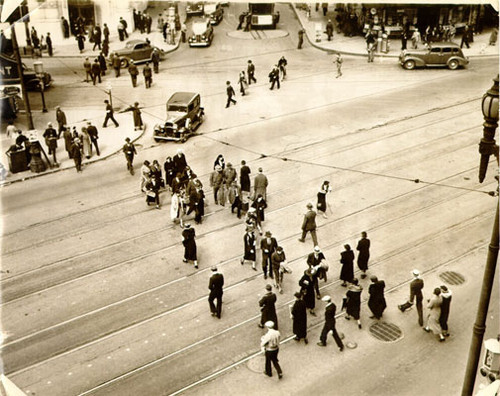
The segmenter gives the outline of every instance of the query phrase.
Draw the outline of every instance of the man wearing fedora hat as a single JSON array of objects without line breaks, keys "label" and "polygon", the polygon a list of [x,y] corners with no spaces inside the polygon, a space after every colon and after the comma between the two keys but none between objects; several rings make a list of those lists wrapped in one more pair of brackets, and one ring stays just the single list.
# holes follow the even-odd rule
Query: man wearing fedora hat
[{"label": "man wearing fedora hat", "polygon": [[261,338],[261,346],[262,350],[265,354],[265,369],[264,374],[272,378],[272,372],[271,363],[273,364],[278,374],[278,378],[281,379],[283,376],[282,370],[279,364],[278,359],[279,348],[280,338],[280,334],[278,330],[274,328],[274,321],[268,321],[264,324],[268,330],[266,334]]},{"label": "man wearing fedora hat", "polygon": [[261,239],[260,245],[262,253],[262,267],[264,275],[264,279],[267,279],[268,274],[270,278],[273,278],[273,273],[271,261],[271,256],[276,250],[278,246],[277,241],[272,235],[271,231],[266,231],[265,238]]},{"label": "man wearing fedora hat", "polygon": [[[224,278],[222,274],[218,272],[216,265],[211,268],[212,272],[212,275],[209,281],[209,286],[210,292],[208,300],[212,316],[215,316],[220,319],[221,318],[222,298],[223,292]],[[217,299],[217,306],[214,305],[214,300]]]},{"label": "man wearing fedora hat", "polygon": [[315,220],[316,216],[316,212],[312,209],[313,207],[312,203],[307,203],[307,211],[304,217],[302,225],[302,235],[299,239],[300,242],[305,242],[306,233],[310,231],[314,246],[317,246],[318,244],[316,232],[316,224]]},{"label": "man wearing fedora hat", "polygon": [[44,139],[45,137],[45,142],[48,148],[48,155],[52,154],[53,156],[53,160],[55,165],[58,165],[56,155],[57,144],[58,134],[54,128],[51,122],[47,123],[47,128],[43,134]]},{"label": "man wearing fedora hat", "polygon": [[266,294],[260,299],[259,304],[261,311],[261,320],[259,324],[259,327],[263,328],[267,321],[273,321],[275,329],[278,330],[278,323],[275,305],[277,298],[276,294],[272,292],[272,287],[269,283],[266,286]]}]

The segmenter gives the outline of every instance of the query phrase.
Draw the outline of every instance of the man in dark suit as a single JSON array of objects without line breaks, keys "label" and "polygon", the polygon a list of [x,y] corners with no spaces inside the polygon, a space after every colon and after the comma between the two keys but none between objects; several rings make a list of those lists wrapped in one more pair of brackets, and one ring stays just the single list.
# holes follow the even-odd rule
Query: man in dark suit
[{"label": "man in dark suit", "polygon": [[277,300],[277,296],[272,291],[272,286],[267,283],[266,288],[267,293],[260,299],[259,304],[261,308],[261,321],[258,326],[263,329],[265,323],[269,321],[273,321],[275,325],[275,330],[278,330],[278,323],[276,311],[275,304]]},{"label": "man in dark suit", "polygon": [[313,205],[308,202],[307,207],[308,210],[304,216],[302,227],[302,236],[298,240],[301,242],[305,242],[305,239],[307,232],[310,232],[312,237],[314,246],[317,246],[318,244],[316,232],[316,224],[315,220],[316,216],[316,212],[312,211]]},{"label": "man in dark suit", "polygon": [[89,135],[91,142],[91,144],[93,144],[96,150],[97,155],[100,156],[100,153],[97,140],[98,140],[98,132],[97,128],[93,125],[92,125],[91,121],[88,121],[87,124],[87,131]]},{"label": "man in dark suit", "polygon": [[96,81],[97,79],[100,84],[102,82],[101,77],[101,70],[100,65],[97,58],[94,61],[94,62],[91,67],[93,85],[96,85]]},{"label": "man in dark suit", "polygon": [[418,314],[418,322],[420,326],[423,326],[423,308],[422,304],[423,298],[422,290],[424,286],[424,281],[420,277],[420,273],[418,269],[414,269],[412,273],[414,277],[413,281],[410,284],[410,294],[409,303],[413,304],[413,300],[416,299],[416,306]]},{"label": "man in dark suit", "polygon": [[250,85],[252,81],[255,83],[257,83],[257,81],[254,76],[255,72],[255,67],[251,60],[248,60],[247,70],[248,80],[248,84]]},{"label": "man in dark suit", "polygon": [[131,77],[132,85],[134,87],[138,86],[137,85],[137,77],[139,73],[137,66],[136,66],[132,60],[128,68],[128,71]]},{"label": "man in dark suit", "polygon": [[115,119],[113,115],[114,113],[113,107],[111,105],[108,100],[104,100],[104,102],[106,105],[106,114],[105,119],[103,123],[103,127],[106,128],[108,120],[112,120],[115,125],[115,127],[118,127],[119,125],[117,121]]},{"label": "man in dark suit", "polygon": [[[212,270],[212,275],[209,281],[209,285],[210,293],[208,299],[212,316],[216,316],[220,319],[221,317],[222,301],[224,278],[222,274],[218,272],[217,268],[218,267],[214,266],[210,269]],[[217,299],[217,304],[215,307],[214,300]]]},{"label": "man in dark suit", "polygon": [[231,98],[234,96],[235,96],[235,92],[232,86],[231,85],[230,81],[227,81],[226,84],[227,102],[226,107],[227,109],[230,105],[230,103],[234,103],[232,104],[236,105],[237,101]]},{"label": "man in dark suit", "polygon": [[328,333],[331,330],[334,339],[340,351],[343,351],[344,346],[336,330],[335,325],[336,321],[335,317],[336,311],[336,306],[331,300],[331,296],[324,296],[321,300],[327,303],[325,310],[325,323],[320,336],[320,342],[317,343],[317,345],[324,347],[326,346],[326,341]]},{"label": "man in dark suit", "polygon": [[275,252],[278,245],[276,239],[272,235],[271,231],[266,231],[265,238],[261,239],[262,261],[262,267],[264,275],[264,279],[267,279],[267,275],[268,273],[270,278],[273,278],[273,273],[271,259],[271,255]]},{"label": "man in dark suit", "polygon": [[146,88],[150,88],[152,83],[152,70],[149,65],[149,61],[145,66],[143,70],[143,73],[145,82],[145,86]]}]

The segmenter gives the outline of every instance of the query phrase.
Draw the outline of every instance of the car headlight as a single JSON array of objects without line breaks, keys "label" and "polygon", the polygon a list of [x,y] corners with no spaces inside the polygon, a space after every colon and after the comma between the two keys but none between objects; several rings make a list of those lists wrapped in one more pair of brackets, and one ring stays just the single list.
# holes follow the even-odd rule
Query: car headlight
[{"label": "car headlight", "polygon": [[206,36],[204,34],[202,37],[203,40],[206,40]]}]

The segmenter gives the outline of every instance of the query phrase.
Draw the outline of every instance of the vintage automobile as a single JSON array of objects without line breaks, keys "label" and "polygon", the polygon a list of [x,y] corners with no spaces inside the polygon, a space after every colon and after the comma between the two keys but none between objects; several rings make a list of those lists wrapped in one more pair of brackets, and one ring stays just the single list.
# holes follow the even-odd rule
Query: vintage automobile
[{"label": "vintage automobile", "polygon": [[203,121],[204,117],[204,110],[201,106],[201,99],[199,93],[185,92],[175,92],[166,103],[167,117],[166,121],[163,125],[159,124],[155,125],[153,134],[154,140],[158,142],[162,140],[171,141],[184,142],[195,133],[195,131]]},{"label": "vintage automobile", "polygon": [[210,24],[215,25],[219,24],[222,20],[224,11],[220,3],[205,3],[204,7],[204,11],[205,17],[210,19]]},{"label": "vintage automobile", "polygon": [[213,39],[213,28],[211,25],[210,19],[200,19],[192,22],[192,30],[193,34],[189,37],[188,41],[190,47],[203,46],[210,46]]},{"label": "vintage automobile", "polygon": [[195,16],[199,16],[203,15],[204,11],[204,6],[203,2],[188,2],[186,6],[186,13],[187,17]]},{"label": "vintage automobile", "polygon": [[160,53],[160,57],[162,58],[164,54],[164,51],[158,48],[151,45],[148,41],[135,39],[136,40],[127,41],[125,48],[113,52],[118,55],[121,59],[121,68],[127,68],[132,60],[136,63],[147,62],[151,61],[152,53],[155,47]]},{"label": "vintage automobile", "polygon": [[469,62],[468,58],[465,57],[461,49],[457,44],[450,42],[442,42],[440,43],[434,43],[426,48],[419,50],[403,50],[399,58],[399,62],[402,67],[408,70],[411,70],[417,67],[422,67],[447,66],[449,69],[454,70],[461,66],[466,66]]},{"label": "vintage automobile", "polygon": [[[0,58],[0,68],[1,72],[0,81],[0,85],[5,86],[15,84],[20,84],[20,81],[17,66],[17,61],[12,57],[1,53]],[[32,91],[40,90],[42,88],[40,83],[43,83],[43,89],[49,88],[53,81],[50,73],[44,71],[41,75],[37,75],[35,71],[22,63],[22,67],[21,67],[25,85],[27,90]]]}]

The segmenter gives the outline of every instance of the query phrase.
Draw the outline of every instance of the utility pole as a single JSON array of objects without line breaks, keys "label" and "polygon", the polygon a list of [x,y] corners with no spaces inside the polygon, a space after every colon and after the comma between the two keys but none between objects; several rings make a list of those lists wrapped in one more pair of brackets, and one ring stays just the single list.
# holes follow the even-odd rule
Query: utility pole
[{"label": "utility pole", "polygon": [[26,112],[27,116],[28,126],[31,131],[34,127],[29,99],[24,80],[22,64],[16,35],[15,30],[15,22],[11,27],[11,35],[13,48],[15,59],[17,63],[17,69],[20,81],[23,98],[25,104]]}]

